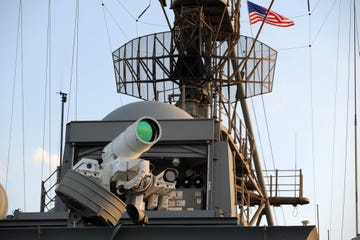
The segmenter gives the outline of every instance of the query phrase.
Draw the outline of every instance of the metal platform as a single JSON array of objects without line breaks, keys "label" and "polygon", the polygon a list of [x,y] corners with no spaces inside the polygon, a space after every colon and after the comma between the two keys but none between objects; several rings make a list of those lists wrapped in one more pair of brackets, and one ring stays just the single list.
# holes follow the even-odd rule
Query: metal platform
[{"label": "metal platform", "polygon": [[[40,222],[28,219],[28,221],[22,220],[12,220],[12,227],[7,227],[5,222],[0,222],[0,233],[1,239],[12,240],[36,240],[40,239],[55,240],[61,239],[74,240],[82,239],[93,240],[103,239],[122,240],[135,239],[139,240],[152,239],[162,239],[165,237],[175,240],[186,239],[198,239],[217,240],[226,236],[227,239],[235,239],[258,240],[286,240],[290,239],[295,240],[319,240],[315,226],[292,226],[286,227],[282,226],[272,227],[242,227],[238,225],[231,224],[224,219],[223,223],[228,223],[223,225],[218,221],[213,223],[209,222],[205,224],[179,225],[164,225],[166,224],[141,226],[129,225],[119,225],[116,227],[77,227],[42,225]],[[15,227],[17,221],[23,222]],[[54,219],[49,219],[49,222],[53,222]],[[45,223],[47,219],[42,219]]]},{"label": "metal platform", "polygon": [[241,239],[254,240],[286,240],[290,239],[295,240],[316,240],[318,239],[315,227],[311,226],[307,227],[258,227],[250,228],[236,227],[200,226],[196,227],[182,226],[172,227],[121,227],[113,239],[112,236],[115,228],[104,227],[82,228],[43,228],[39,227],[20,229],[0,229],[0,233],[3,239],[12,240],[20,240],[24,239],[29,240],[41,239],[58,240],[62,239],[73,240],[83,239],[92,240],[104,239],[123,240],[128,240],[132,239],[143,240],[153,239],[160,239],[165,236],[171,237],[173,240],[188,239],[205,239],[209,240],[216,239],[222,239],[225,235],[227,239],[243,237]]}]

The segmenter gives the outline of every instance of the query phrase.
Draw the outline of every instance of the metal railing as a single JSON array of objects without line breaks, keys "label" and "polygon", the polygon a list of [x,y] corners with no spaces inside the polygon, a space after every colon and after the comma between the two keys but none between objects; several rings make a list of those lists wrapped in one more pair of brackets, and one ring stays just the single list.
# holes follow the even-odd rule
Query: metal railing
[{"label": "metal railing", "polygon": [[277,170],[268,170],[264,171],[264,178],[266,183],[266,187],[269,197],[286,197],[303,198],[303,179],[302,170],[281,170],[275,169]]},{"label": "metal railing", "polygon": [[[49,177],[41,182],[41,193],[40,208],[40,212],[45,212],[45,210],[48,211],[52,208],[55,201],[56,194],[54,193],[56,186],[57,188],[58,183],[57,178],[58,180],[59,166]],[[56,178],[55,180],[53,179]]]}]

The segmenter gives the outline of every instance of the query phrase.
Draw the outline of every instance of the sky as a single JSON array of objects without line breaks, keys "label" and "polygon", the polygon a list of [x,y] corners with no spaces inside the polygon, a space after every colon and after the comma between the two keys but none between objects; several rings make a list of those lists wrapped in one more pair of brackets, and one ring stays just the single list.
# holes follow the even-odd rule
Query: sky
[{"label": "sky", "polygon": [[[0,105],[0,183],[6,187],[9,200],[9,213],[16,209],[27,211],[39,211],[40,183],[55,169],[59,156],[61,102],[60,91],[69,93],[70,100],[65,104],[65,121],[82,120],[100,120],[110,112],[120,106],[138,100],[117,93],[111,56],[111,52],[134,38],[157,32],[169,31],[158,1],[110,0],[101,0],[79,1],[79,17],[76,23],[76,1],[67,0],[51,2],[51,40],[47,41],[48,17],[48,0],[22,0],[22,52],[20,36],[17,41],[19,9],[19,1],[1,0],[0,5],[0,87],[2,91]],[[350,28],[350,0],[309,0],[312,15],[308,15],[308,1],[294,1],[276,0],[273,6],[273,10],[294,20],[295,26],[284,28],[265,25],[258,39],[278,51],[273,93],[248,99],[263,167],[269,170],[274,168],[289,170],[302,169],[304,177],[304,196],[311,198],[311,204],[306,206],[274,208],[277,225],[299,225],[306,219],[316,225],[316,209],[318,205],[321,239],[327,239],[330,229],[330,239],[350,239],[355,236],[354,153],[354,114],[353,53],[348,53],[353,44]],[[255,36],[260,24],[249,25],[246,2],[242,0],[241,17],[241,35]],[[253,0],[257,4],[268,7],[271,0]],[[74,41],[74,26],[78,26],[78,34]],[[137,16],[150,5],[137,22]],[[167,9],[168,15],[172,17],[171,10]]]}]

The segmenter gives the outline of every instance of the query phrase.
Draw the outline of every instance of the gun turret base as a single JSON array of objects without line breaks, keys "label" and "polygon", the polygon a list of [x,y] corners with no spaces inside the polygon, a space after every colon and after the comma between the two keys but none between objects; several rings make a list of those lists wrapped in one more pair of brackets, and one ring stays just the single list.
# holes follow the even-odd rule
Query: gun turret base
[{"label": "gun turret base", "polygon": [[90,222],[94,222],[106,225],[106,224],[115,226],[126,210],[126,204],[112,193],[96,183],[89,178],[75,171],[69,170],[64,177],[56,190],[57,194],[68,208],[86,218]]}]

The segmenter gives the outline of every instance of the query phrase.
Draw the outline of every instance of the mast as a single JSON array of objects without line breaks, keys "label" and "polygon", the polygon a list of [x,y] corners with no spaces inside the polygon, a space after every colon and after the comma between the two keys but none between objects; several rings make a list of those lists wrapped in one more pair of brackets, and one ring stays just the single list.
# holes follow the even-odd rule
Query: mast
[{"label": "mast", "polygon": [[[259,155],[258,150],[254,141],[250,141],[251,146],[254,151],[253,159],[257,176],[258,176],[258,180],[262,188],[265,198],[265,214],[267,218],[267,221],[270,226],[274,226],[274,221],[272,212],[270,206],[269,198],[268,197],[265,183],[264,178],[262,173],[262,169]],[[239,89],[241,107],[243,112],[244,119],[247,129],[252,136],[254,136],[254,133],[251,121],[250,115],[245,97],[243,84],[240,84]],[[248,54],[250,55],[253,50],[254,50],[255,44],[258,38],[265,23],[264,19],[261,24],[257,34]],[[272,0],[264,18],[265,20],[269,13],[274,2],[274,0]]]},{"label": "mast", "polygon": [[62,106],[61,109],[61,124],[60,131],[61,129],[60,136],[60,167],[62,166],[63,146],[63,141],[64,123],[64,106],[67,100],[67,93],[61,92],[61,91],[58,93],[61,97]]}]

